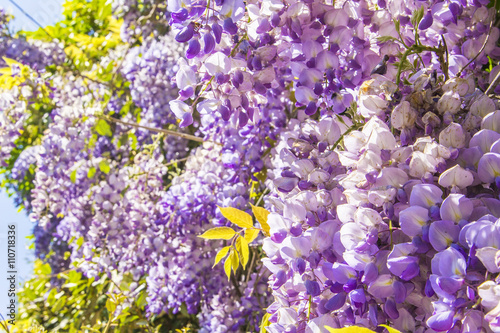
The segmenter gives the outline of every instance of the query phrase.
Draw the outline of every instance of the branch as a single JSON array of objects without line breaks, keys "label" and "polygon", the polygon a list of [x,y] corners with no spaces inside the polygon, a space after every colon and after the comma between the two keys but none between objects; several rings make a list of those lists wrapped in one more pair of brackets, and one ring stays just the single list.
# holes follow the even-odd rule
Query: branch
[{"label": "branch", "polygon": [[187,161],[189,157],[184,157],[186,158],[177,159],[169,162],[165,164],[164,165],[164,166],[168,166],[178,163],[182,162]]},{"label": "branch", "polygon": [[485,92],[485,95],[489,95],[496,87],[500,82],[500,71],[499,71],[492,82],[491,83]]},{"label": "branch", "polygon": [[489,30],[484,42],[478,53],[464,66],[463,66],[457,74],[456,77],[460,77],[463,71],[474,61],[478,58],[478,57],[484,50],[490,37],[493,24],[493,19],[490,23]]},{"label": "branch", "polygon": [[145,129],[154,132],[167,134],[168,135],[180,137],[186,139],[193,141],[200,142],[204,142],[204,139],[199,137],[184,133],[174,131],[170,130],[155,128],[141,125],[134,123],[127,122],[107,116],[101,115],[96,117],[100,118],[127,126],[131,126],[132,127]]}]

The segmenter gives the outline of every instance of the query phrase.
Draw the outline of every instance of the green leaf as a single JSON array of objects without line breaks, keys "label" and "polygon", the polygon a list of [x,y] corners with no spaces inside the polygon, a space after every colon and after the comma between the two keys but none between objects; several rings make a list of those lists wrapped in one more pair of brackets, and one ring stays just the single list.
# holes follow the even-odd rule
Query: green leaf
[{"label": "green leaf", "polygon": [[424,10],[425,10],[423,6],[422,6],[412,14],[411,22],[415,29],[417,29],[418,26],[424,15]]},{"label": "green leaf", "polygon": [[215,267],[227,254],[230,248],[230,246],[226,246],[219,250],[216,256],[215,261],[213,267]]},{"label": "green leaf", "polygon": [[260,231],[258,230],[260,229],[250,228],[249,229],[245,229],[244,233],[244,237],[247,242],[248,243],[250,243],[254,241],[257,237]]},{"label": "green leaf", "polygon": [[84,237],[82,236],[78,238],[76,244],[78,245],[78,249],[83,245],[84,241]]},{"label": "green leaf", "polygon": [[46,264],[41,265],[40,270],[41,270],[41,274],[46,275],[52,274],[51,273],[52,271],[50,265],[48,263],[44,263]]},{"label": "green leaf", "polygon": [[128,135],[130,140],[132,141],[131,146],[132,149],[135,150],[137,149],[138,141],[136,135],[133,133],[129,133],[129,135]]},{"label": "green leaf", "polygon": [[353,326],[341,328],[337,329],[329,327],[330,326],[325,326],[325,327],[329,332],[334,333],[375,333],[375,332],[369,329],[363,327]]},{"label": "green leaf", "polygon": [[267,222],[268,216],[271,213],[264,208],[251,205],[252,209],[252,211],[257,220],[261,225],[262,228],[267,236],[271,235],[270,234],[270,228]]},{"label": "green leaf", "polygon": [[[231,272],[231,256],[228,256],[225,261],[224,264],[224,270],[228,278],[228,282],[230,280]],[[232,251],[231,253],[233,253]]]},{"label": "green leaf", "polygon": [[87,176],[89,179],[94,177],[95,173],[96,173],[96,169],[95,167],[91,167],[91,169],[90,167],[87,173]]},{"label": "green leaf", "polygon": [[397,39],[391,36],[379,36],[378,38],[377,36],[377,41],[382,43],[390,41],[396,41]]},{"label": "green leaf", "polygon": [[400,21],[396,19],[392,20],[394,21],[395,28],[399,35],[400,27]]},{"label": "green leaf", "polygon": [[243,268],[245,268],[248,262],[250,254],[248,243],[244,237],[239,236],[236,241],[236,248],[241,257],[241,261]]},{"label": "green leaf", "polygon": [[242,228],[249,228],[253,227],[253,224],[252,217],[247,213],[238,209],[230,207],[222,208],[224,207],[219,207],[220,210],[223,216],[233,223],[241,227]]},{"label": "green leaf", "polygon": [[103,119],[99,119],[96,125],[96,129],[97,133],[103,136],[111,136],[113,135],[110,125]]},{"label": "green leaf", "polygon": [[226,227],[217,227],[208,230],[204,233],[198,237],[206,239],[223,239],[228,240],[232,238],[236,233],[232,228]]},{"label": "green leaf", "polygon": [[72,183],[75,183],[76,182],[76,178],[77,170],[75,169],[70,175],[70,179]]},{"label": "green leaf", "polygon": [[110,318],[111,317],[112,317],[117,305],[109,298],[106,301],[106,309],[108,310]]},{"label": "green leaf", "polygon": [[110,167],[107,161],[108,160],[102,160],[99,164],[99,168],[103,173],[108,174],[110,171]]},{"label": "green leaf", "polygon": [[385,328],[386,328],[389,333],[401,333],[400,331],[390,327],[388,325],[382,324],[383,325],[378,325]]}]

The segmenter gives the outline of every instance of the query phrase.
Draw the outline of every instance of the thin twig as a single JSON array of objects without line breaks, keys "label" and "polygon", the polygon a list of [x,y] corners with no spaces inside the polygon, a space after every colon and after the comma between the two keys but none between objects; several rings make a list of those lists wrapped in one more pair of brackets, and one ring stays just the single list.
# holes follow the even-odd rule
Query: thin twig
[{"label": "thin twig", "polygon": [[157,4],[154,4],[149,14],[148,15],[139,17],[139,20],[138,18],[137,23],[139,23],[143,20],[146,20],[152,17],[152,16],[156,10],[157,8]]},{"label": "thin twig", "polygon": [[478,53],[464,66],[463,66],[457,74],[456,77],[460,77],[462,73],[472,62],[476,60],[481,53],[482,53],[486,46],[489,40],[489,36],[490,37],[493,24],[493,19],[490,23],[489,30],[484,42]]},{"label": "thin twig", "polygon": [[107,116],[101,115],[97,115],[96,117],[108,120],[113,122],[132,127],[145,129],[153,132],[162,133],[187,139],[193,141],[200,142],[204,142],[204,139],[199,137],[194,136],[189,134],[178,132],[170,130],[155,128],[141,125],[134,123],[127,122]]},{"label": "thin twig", "polygon": [[171,161],[165,164],[164,166],[168,166],[178,163],[186,161],[189,157],[190,156],[183,158]]},{"label": "thin twig", "polygon": [[500,71],[499,71],[492,82],[491,83],[485,92],[485,95],[489,95],[496,87],[500,82]]},{"label": "thin twig", "polygon": [[252,247],[252,259],[249,267],[247,276],[246,277],[245,281],[247,284],[250,278],[253,270],[254,266],[256,260],[255,260],[257,255],[253,249]]},{"label": "thin twig", "polygon": [[443,59],[442,68],[443,71],[445,76],[445,80],[447,81],[449,77],[449,53],[446,41],[444,37],[444,35],[442,35],[443,47],[444,47],[446,59]]},{"label": "thin twig", "polygon": [[238,297],[241,298],[242,296],[242,294],[239,288],[239,286],[236,279],[235,274],[231,274],[231,275],[230,279],[235,289],[235,291]]}]

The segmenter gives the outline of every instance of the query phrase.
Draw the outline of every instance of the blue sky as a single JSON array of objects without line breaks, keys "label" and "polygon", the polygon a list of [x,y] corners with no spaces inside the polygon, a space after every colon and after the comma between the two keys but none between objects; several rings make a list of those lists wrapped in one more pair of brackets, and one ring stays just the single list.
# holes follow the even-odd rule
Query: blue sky
[{"label": "blue sky", "polygon": [[[59,20],[62,16],[62,0],[12,0],[16,3],[26,12],[43,26],[50,25]],[[24,15],[8,0],[0,0],[0,7],[10,11],[15,17],[15,19],[11,26],[14,31],[23,30],[35,30],[39,27]]]},{"label": "blue sky", "polygon": [[[25,237],[31,234],[33,225],[25,212],[19,212],[13,203],[13,199],[8,197],[4,191],[0,190],[0,210],[2,217],[0,220],[0,237],[6,234],[5,224],[15,222],[18,226],[18,249],[19,253],[17,257],[20,264],[21,273],[18,277],[25,278],[29,277],[32,271],[33,252],[26,249],[30,242]],[[62,0],[14,0],[21,8],[43,26],[51,25],[62,18]],[[39,27],[34,23],[8,0],[0,0],[0,7],[10,11],[15,17],[11,25],[12,31],[23,30],[35,30]],[[4,267],[4,262],[1,257],[3,249],[0,249],[0,267]]]},{"label": "blue sky", "polygon": [[[13,223],[17,225],[17,253],[16,258],[17,262],[18,282],[29,279],[32,273],[34,255],[32,250],[26,249],[31,242],[25,238],[32,233],[33,224],[29,219],[25,212],[18,212],[18,209],[14,206],[13,199],[8,197],[4,191],[0,190],[0,282],[0,313],[5,314],[5,308],[8,301],[5,281],[7,277],[7,252],[6,245],[7,225]],[[51,25],[62,18],[62,0],[14,0],[20,7],[43,26]],[[26,30],[35,30],[39,27],[29,19],[8,0],[0,0],[0,6],[16,16],[11,25],[11,31]]]}]

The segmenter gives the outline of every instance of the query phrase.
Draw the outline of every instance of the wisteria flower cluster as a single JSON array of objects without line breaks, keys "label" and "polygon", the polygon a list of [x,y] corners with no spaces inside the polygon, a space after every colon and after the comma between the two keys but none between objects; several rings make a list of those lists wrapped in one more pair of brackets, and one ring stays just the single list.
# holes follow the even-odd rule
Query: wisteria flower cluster
[{"label": "wisteria flower cluster", "polygon": [[[0,12],[6,69],[2,72],[0,99],[0,161],[8,176],[8,187],[14,191],[35,222],[36,255],[50,265],[54,274],[76,269],[92,280],[106,275],[128,286],[108,291],[127,297],[126,305],[143,294],[145,318],[153,322],[161,316],[187,315],[200,332],[327,332],[352,326],[382,332],[382,324],[401,332],[500,332],[500,101],[500,54],[497,4],[482,0],[407,1],[395,0],[290,1],[274,0],[170,0],[166,2],[121,0],[106,5],[112,18],[98,17],[104,32],[82,29],[78,37],[64,43],[15,40],[4,28],[9,17]],[[223,213],[229,206],[247,218],[242,226]],[[74,50],[98,42],[115,46],[86,53]],[[204,234],[228,229],[230,234],[207,240]],[[247,214],[256,209],[267,212],[254,220]],[[54,288],[60,287],[58,278],[53,279]]]}]

